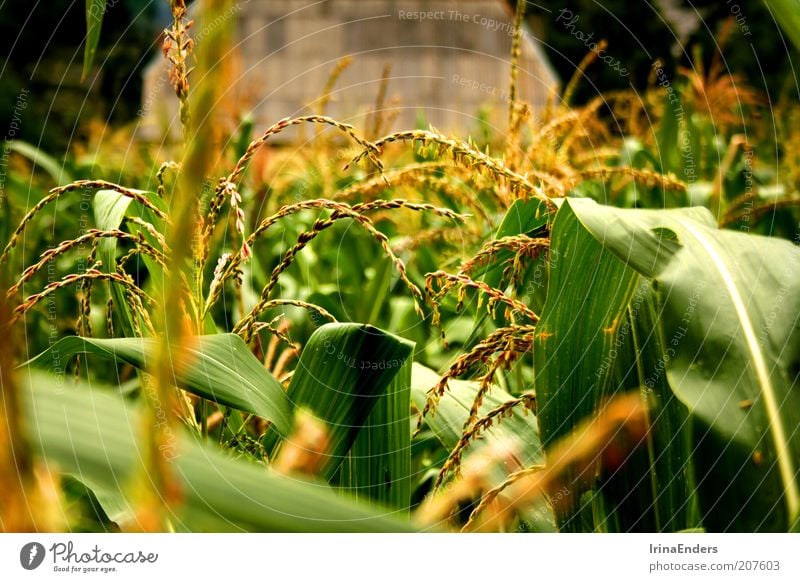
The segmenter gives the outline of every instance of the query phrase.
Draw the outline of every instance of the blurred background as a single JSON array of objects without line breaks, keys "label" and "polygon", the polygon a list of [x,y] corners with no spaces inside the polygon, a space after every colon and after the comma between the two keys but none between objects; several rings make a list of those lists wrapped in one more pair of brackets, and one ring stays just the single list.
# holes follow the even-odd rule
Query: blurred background
[{"label": "blurred background", "polygon": [[[507,58],[514,4],[513,0],[420,2],[329,0],[321,3],[302,0],[252,0],[237,4],[232,17],[239,19],[240,61],[237,98],[241,116],[267,100],[275,106],[268,113],[273,119],[297,113],[322,93],[325,80],[341,56],[355,55],[356,63],[342,80],[343,90],[333,105],[351,105],[347,115],[358,115],[358,104],[373,100],[385,66],[390,64],[388,92],[408,119],[419,116],[419,108],[428,107],[427,122],[449,126],[460,122],[454,118],[477,115],[477,94],[483,93],[486,101],[502,101]],[[7,0],[0,8],[0,43],[3,65],[0,75],[0,124],[7,128],[13,116],[16,98],[23,89],[33,95],[18,137],[54,154],[88,143],[93,121],[118,127],[136,125],[171,94],[167,83],[157,81],[164,68],[160,58],[161,32],[170,22],[169,2],[158,0],[120,0],[108,2],[97,55],[90,75],[81,83],[82,45],[86,29],[84,3],[76,0]],[[582,103],[602,92],[646,86],[657,58],[671,71],[677,66],[690,66],[695,56],[708,64],[716,54],[724,54],[724,65],[775,102],[798,91],[792,73],[794,52],[763,3],[663,0],[648,2],[572,0],[556,3],[528,3],[529,50],[523,70],[536,87],[527,89],[529,101],[541,104],[553,84],[568,81],[594,41],[608,40],[607,53],[615,66],[591,66],[576,89],[575,103]],[[487,56],[470,74],[463,74],[454,61]],[[401,18],[418,9],[445,12],[443,18]],[[441,85],[410,86],[425,77],[441,77]],[[303,68],[292,72],[288,59],[295,59]],[[430,112],[438,108],[453,110],[449,116]],[[484,86],[475,92],[470,85],[476,81]],[[472,98],[458,100],[459,93]],[[485,18],[473,22],[474,14]]]}]

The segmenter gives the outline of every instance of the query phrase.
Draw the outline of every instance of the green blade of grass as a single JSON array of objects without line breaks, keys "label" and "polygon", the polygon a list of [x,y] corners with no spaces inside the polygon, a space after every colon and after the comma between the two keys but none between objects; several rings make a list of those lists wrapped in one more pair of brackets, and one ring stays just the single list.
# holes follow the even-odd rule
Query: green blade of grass
[{"label": "green blade of grass", "polygon": [[7,144],[8,149],[28,159],[36,167],[40,168],[46,172],[55,183],[68,183],[73,181],[72,177],[67,171],[65,163],[58,162],[56,159],[35,146],[26,142],[15,140]]}]

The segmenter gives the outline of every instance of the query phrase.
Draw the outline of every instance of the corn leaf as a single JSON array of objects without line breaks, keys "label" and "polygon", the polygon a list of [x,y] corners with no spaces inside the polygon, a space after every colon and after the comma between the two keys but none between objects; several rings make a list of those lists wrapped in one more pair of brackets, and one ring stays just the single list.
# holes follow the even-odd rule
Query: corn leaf
[{"label": "corn leaf", "polygon": [[348,489],[359,498],[365,497],[381,504],[407,512],[410,506],[411,484],[410,468],[411,464],[411,414],[410,395],[412,359],[408,358],[393,379],[386,392],[379,398],[355,440],[343,468],[342,478]]},{"label": "corn leaf", "polygon": [[534,353],[538,417],[542,433],[542,442],[546,448],[570,434],[580,421],[593,412],[598,398],[608,382],[611,370],[610,366],[600,366],[611,349],[619,326],[638,283],[639,275],[609,254],[584,230],[568,206],[563,205],[556,216],[551,237],[551,253],[560,260],[551,262],[547,297],[537,329]]},{"label": "corn leaf", "polygon": [[783,29],[791,39],[797,49],[800,50],[800,0],[765,0],[767,5]]},{"label": "corn leaf", "polygon": [[[162,221],[148,209],[136,203],[132,204],[132,199],[112,190],[100,190],[94,195],[93,210],[97,227],[102,230],[120,229],[126,215],[137,216],[159,228]],[[135,337],[133,321],[134,316],[129,307],[124,291],[117,285],[110,285],[110,291],[124,335],[128,337]],[[98,243],[98,258],[102,261],[101,270],[111,273],[116,272],[117,238],[103,238]],[[131,229],[133,234],[140,232],[147,242],[158,249],[162,245],[145,229],[135,226]],[[141,258],[152,277],[159,271],[157,263],[147,254],[142,254]],[[164,202],[152,192],[139,191],[161,210],[166,210]]]},{"label": "corn leaf", "polygon": [[[183,504],[173,508],[174,527],[179,530],[206,531],[322,532],[394,532],[411,530],[409,522],[385,516],[385,511],[341,498],[324,485],[280,476],[257,464],[231,458],[214,447],[202,445],[185,432],[177,436],[176,454],[172,460],[183,491]],[[68,389],[54,376],[26,368],[21,375],[26,436],[36,452],[44,457],[50,466],[74,476],[94,489],[127,499],[134,478],[144,471],[140,449],[142,422],[140,409],[105,390],[90,389],[82,385],[70,385]]]},{"label": "corn leaf", "polygon": [[[306,407],[327,425],[329,444],[327,452],[328,458],[319,474],[326,479],[333,477],[364,426],[377,403],[386,395],[393,381],[413,352],[412,343],[369,325],[346,323],[330,323],[322,326],[315,331],[304,348],[288,389],[288,398],[293,405]],[[403,415],[403,410],[395,410],[391,414]],[[388,426],[382,439],[388,440]],[[392,425],[400,420],[391,418]],[[399,400],[403,395],[396,395]]]},{"label": "corn leaf", "polygon": [[[595,483],[588,484],[572,477],[571,504],[562,504],[558,520],[561,531],[675,531],[696,525],[689,511],[690,484],[684,467],[688,454],[685,434],[674,432],[686,426],[684,408],[673,398],[659,365],[664,348],[662,335],[657,327],[659,315],[646,279],[625,260],[620,260],[587,230],[573,210],[575,204],[597,205],[590,201],[568,199],[560,208],[554,221],[551,238],[551,260],[547,298],[537,328],[534,359],[539,419],[545,448],[571,435],[581,421],[595,413],[607,398],[622,392],[640,390],[653,407],[652,414],[654,421],[644,446],[625,453],[623,466],[604,470]],[[666,239],[647,241],[655,248],[674,249],[673,241]],[[680,211],[694,217],[696,211]],[[670,470],[681,467],[677,473]]]},{"label": "corn leaf", "polygon": [[796,478],[800,461],[800,392],[797,379],[800,366],[800,250],[788,241],[717,229],[710,213],[703,209],[664,211],[611,209],[586,200],[570,199],[560,211],[572,210],[583,228],[624,264],[655,281],[661,308],[657,318],[665,340],[666,356],[660,363],[672,390],[692,414],[694,457],[704,525],[708,530],[787,531],[797,522],[800,505],[800,484]]},{"label": "corn leaf", "polygon": [[99,42],[103,19],[106,10],[107,0],[86,0],[85,5],[87,30],[84,48],[84,55],[82,75],[82,82],[86,78],[94,62],[97,47]]},{"label": "corn leaf", "polygon": [[[291,427],[291,413],[289,401],[281,385],[250,352],[243,340],[236,334],[217,334],[206,336],[199,336],[183,343],[183,347],[191,363],[184,367],[178,367],[174,370],[176,379],[184,388],[191,392],[220,404],[255,414],[272,422],[279,434],[286,435]],[[54,353],[65,360],[77,354],[88,354],[130,364],[145,371],[158,348],[158,340],[146,338],[99,339],[70,336],[61,340],[27,363],[35,365],[47,365]]]},{"label": "corn leaf", "polygon": [[595,529],[620,532],[676,532],[697,527],[700,523],[690,470],[691,446],[688,429],[688,411],[671,390],[661,365],[668,349],[658,322],[661,307],[654,286],[650,280],[642,278],[617,332],[613,347],[617,357],[607,357],[612,370],[608,389],[603,393],[639,390],[648,403],[650,428],[644,445],[629,452],[622,466],[603,472],[597,488],[601,492],[604,509],[594,511]]}]

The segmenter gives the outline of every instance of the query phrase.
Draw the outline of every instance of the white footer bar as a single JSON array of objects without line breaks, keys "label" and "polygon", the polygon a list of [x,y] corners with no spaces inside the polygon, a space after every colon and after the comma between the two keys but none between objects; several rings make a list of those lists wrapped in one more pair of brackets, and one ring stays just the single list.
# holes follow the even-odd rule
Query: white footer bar
[{"label": "white footer bar", "polygon": [[258,575],[260,580],[332,582],[435,580],[502,580],[506,577],[535,580],[562,578],[571,579],[629,581],[706,580],[748,580],[767,581],[800,580],[800,534],[679,534],[669,535],[629,534],[613,535],[591,534],[570,535],[560,534],[387,534],[381,535],[335,534],[6,534],[0,536],[0,580],[17,581],[84,579],[124,581],[187,579],[230,581]]}]

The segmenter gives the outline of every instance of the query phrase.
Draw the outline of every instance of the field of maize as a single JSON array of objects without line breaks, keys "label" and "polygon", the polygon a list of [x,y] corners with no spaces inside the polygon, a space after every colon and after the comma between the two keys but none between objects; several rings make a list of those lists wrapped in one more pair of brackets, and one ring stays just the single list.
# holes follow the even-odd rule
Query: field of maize
[{"label": "field of maize", "polygon": [[[154,147],[130,146],[130,135],[111,127],[94,128],[89,145],[57,157],[19,139],[4,148],[0,224],[0,527],[1,531],[176,532],[781,532],[800,531],[800,107],[796,82],[775,101],[725,64],[725,41],[737,20],[721,24],[719,49],[674,70],[655,64],[646,86],[576,98],[586,71],[601,66],[605,43],[595,44],[544,108],[535,108],[517,96],[517,62],[527,2],[517,2],[503,131],[453,135],[429,126],[393,129],[386,85],[381,87],[368,128],[330,118],[327,99],[349,58],[336,64],[314,112],[257,127],[246,121],[231,129],[216,122],[233,24],[222,20],[195,46],[185,2],[171,0],[172,23],[160,39],[180,108],[181,139]],[[797,1],[768,0],[788,39],[800,44]],[[85,58],[90,67],[103,18],[88,1]],[[212,20],[231,8],[231,0],[201,0],[196,18]]]}]

